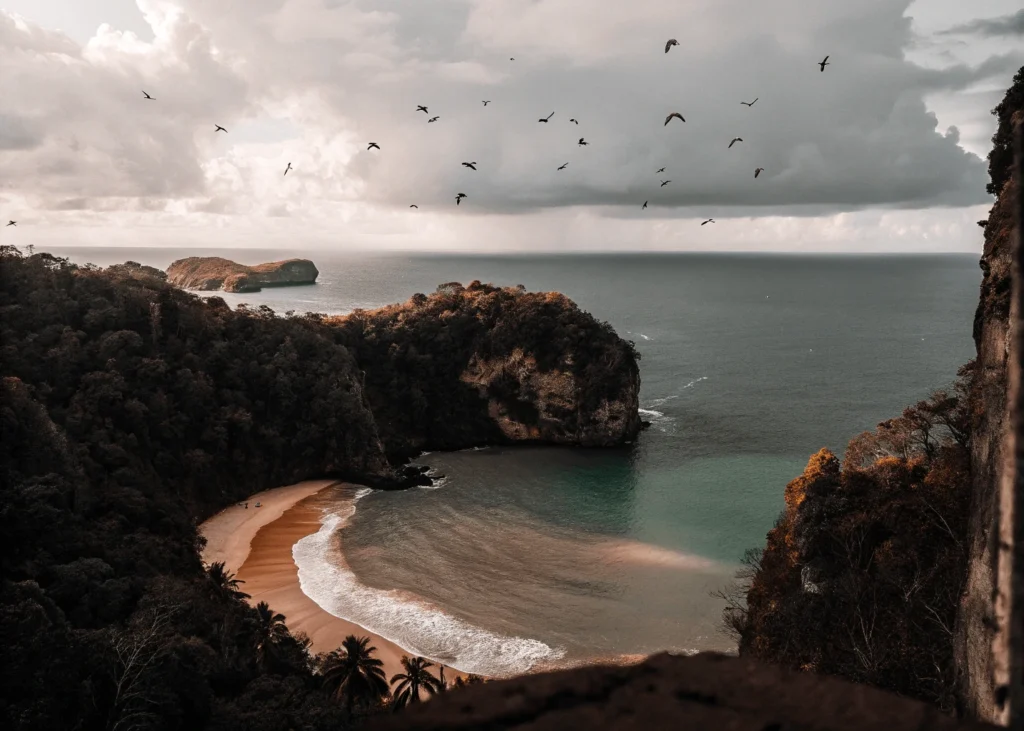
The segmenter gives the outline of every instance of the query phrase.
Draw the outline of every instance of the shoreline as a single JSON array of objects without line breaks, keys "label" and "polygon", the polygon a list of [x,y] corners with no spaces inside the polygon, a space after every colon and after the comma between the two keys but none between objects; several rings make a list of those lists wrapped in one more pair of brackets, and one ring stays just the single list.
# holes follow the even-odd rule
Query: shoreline
[{"label": "shoreline", "polygon": [[[249,498],[247,509],[238,504],[229,507],[202,523],[199,529],[208,542],[201,553],[204,563],[222,561],[228,571],[244,582],[241,589],[250,595],[249,604],[254,606],[265,600],[274,611],[286,616],[286,624],[293,635],[304,634],[310,639],[312,653],[325,653],[337,648],[346,635],[369,636],[388,679],[404,670],[401,664],[402,656],[415,654],[357,624],[332,615],[303,593],[298,579],[298,569],[292,556],[292,547],[301,539],[320,530],[323,511],[318,497],[327,487],[349,485],[336,479],[305,482],[261,492]],[[449,682],[467,675],[445,665],[445,679]],[[253,507],[258,500],[263,507]]]}]

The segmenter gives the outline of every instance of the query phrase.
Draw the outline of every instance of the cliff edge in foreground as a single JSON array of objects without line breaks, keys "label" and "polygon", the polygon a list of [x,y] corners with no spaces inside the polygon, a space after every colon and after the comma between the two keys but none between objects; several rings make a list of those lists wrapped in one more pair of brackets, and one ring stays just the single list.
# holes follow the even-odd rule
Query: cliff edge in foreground
[{"label": "cliff edge in foreground", "polygon": [[618,336],[609,324],[600,322],[559,293],[528,293],[522,286],[501,288],[476,281],[465,287],[458,283],[441,284],[433,295],[416,294],[406,303],[327,320],[365,371],[365,390],[389,458],[410,458],[422,450],[457,449],[486,444],[531,442],[596,447],[614,446],[630,442],[642,428],[638,413],[639,371],[634,345]]},{"label": "cliff edge in foreground", "polygon": [[250,266],[243,265],[220,257],[189,257],[174,262],[168,267],[167,276],[171,283],[182,288],[196,290],[223,290],[229,292],[258,292],[264,287],[305,285],[315,283],[319,271],[311,260],[293,259]]}]

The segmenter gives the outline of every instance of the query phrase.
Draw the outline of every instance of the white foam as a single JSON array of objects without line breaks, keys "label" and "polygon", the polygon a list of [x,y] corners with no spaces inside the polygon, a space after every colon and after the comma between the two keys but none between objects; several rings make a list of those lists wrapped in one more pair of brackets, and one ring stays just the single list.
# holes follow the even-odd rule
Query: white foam
[{"label": "white foam", "polygon": [[684,389],[690,388],[699,383],[708,379],[708,376],[703,376],[689,382],[687,385],[683,386],[683,390]]},{"label": "white foam", "polygon": [[425,601],[396,590],[381,590],[362,585],[346,563],[341,553],[333,548],[336,532],[346,524],[355,511],[355,501],[371,491],[367,489],[357,493],[351,504],[334,513],[325,514],[319,531],[300,540],[293,546],[292,555],[297,566],[301,590],[328,613],[354,623],[400,646],[411,653],[448,665],[464,672],[493,676],[510,676],[524,673],[536,664],[552,662],[564,656],[564,650],[527,638],[501,636],[451,616]]},{"label": "white foam", "polygon": [[654,417],[663,417],[666,415],[662,412],[650,409],[639,408],[638,413]]}]

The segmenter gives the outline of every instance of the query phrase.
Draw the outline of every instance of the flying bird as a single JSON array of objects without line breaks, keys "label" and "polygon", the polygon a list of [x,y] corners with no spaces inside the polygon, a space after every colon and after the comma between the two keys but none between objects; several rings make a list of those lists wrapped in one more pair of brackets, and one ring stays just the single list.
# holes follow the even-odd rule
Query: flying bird
[{"label": "flying bird", "polygon": [[582,136],[580,139],[579,137],[578,145],[581,146],[585,146],[589,144]]},{"label": "flying bird", "polygon": [[220,131],[227,133],[226,129],[219,125],[215,125],[215,132]]},{"label": "flying bird", "polygon": [[439,116],[435,116],[429,119],[428,118],[428,123],[432,123],[435,122],[439,119]]},{"label": "flying bird", "polygon": [[552,112],[552,113],[547,116],[549,117],[537,119],[539,123],[540,122],[546,123],[551,119],[549,118],[553,117],[554,112]]},{"label": "flying bird", "polygon": [[646,209],[648,206],[648,201],[645,201],[643,205],[642,206],[642,210]]},{"label": "flying bird", "polygon": [[473,162],[464,162],[463,161],[462,166],[469,168],[475,171],[477,167],[475,167],[477,163],[475,161]]},{"label": "flying bird", "polygon": [[465,196],[467,195],[463,193],[458,193],[456,197],[456,201],[457,205],[459,205],[462,199],[469,196]]},{"label": "flying bird", "polygon": [[414,204],[412,204],[408,207],[413,208],[417,208],[418,210],[418,205]]},{"label": "flying bird", "polygon": [[9,220],[9,223],[7,224],[8,228],[10,226],[17,226],[17,222],[13,220]]},{"label": "flying bird", "polygon": [[760,173],[764,171],[764,168],[760,167],[755,168],[755,172],[754,176],[756,180]]},{"label": "flying bird", "polygon": [[759,98],[755,98],[752,102],[749,102],[741,101],[741,104],[746,106],[751,107],[757,102]]},{"label": "flying bird", "polygon": [[830,65],[832,65],[828,63],[829,56],[828,55],[818,64],[822,73],[825,69],[825,66]]},{"label": "flying bird", "polygon": [[738,137],[732,139],[727,149],[732,147],[736,142],[742,142],[743,140],[742,138]]},{"label": "flying bird", "polygon": [[370,142],[368,146],[367,150],[373,149],[375,148],[379,150],[381,149],[378,144],[374,142]]},{"label": "flying bird", "polygon": [[578,125],[580,123],[575,118],[571,118],[569,121]]},{"label": "flying bird", "polygon": [[515,60],[514,57],[510,57],[510,61],[514,61]]},{"label": "flying bird", "polygon": [[664,125],[665,126],[674,118],[678,118],[685,123],[685,119],[680,113],[676,112],[672,112],[665,118]]},{"label": "flying bird", "polygon": [[568,165],[569,163],[567,162],[557,168],[557,170],[561,170],[565,169]]},{"label": "flying bird", "polygon": [[663,187],[672,181],[670,180],[666,180],[661,182],[661,186],[659,187]]},{"label": "flying bird", "polygon": [[665,45],[665,53],[668,53],[671,47],[674,46],[679,45],[677,39],[669,39]]},{"label": "flying bird", "polygon": [[145,99],[151,100],[155,99],[149,95],[145,90],[142,90]]},{"label": "flying bird", "polygon": [[423,111],[424,113],[428,113],[428,111],[427,107],[422,105],[418,105],[416,111]]},{"label": "flying bird", "polygon": [[656,171],[656,173],[661,173],[665,171],[666,169],[664,166]]},{"label": "flying bird", "polygon": [[490,100],[485,100],[482,102],[484,106],[487,106],[490,102]]},{"label": "flying bird", "polygon": [[712,218],[710,218],[701,223],[701,226],[705,225],[708,223],[715,223],[714,219]]},{"label": "flying bird", "polygon": [[285,177],[286,176],[288,171],[292,169],[292,165],[291,162],[288,162],[287,166],[284,172]]}]

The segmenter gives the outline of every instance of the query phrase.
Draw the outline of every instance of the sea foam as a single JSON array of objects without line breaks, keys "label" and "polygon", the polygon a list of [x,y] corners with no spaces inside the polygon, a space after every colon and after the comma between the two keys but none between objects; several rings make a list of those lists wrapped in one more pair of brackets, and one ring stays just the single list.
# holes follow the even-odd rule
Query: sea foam
[{"label": "sea foam", "polygon": [[356,501],[371,490],[358,491],[350,504],[324,516],[320,530],[300,540],[293,546],[292,555],[297,566],[301,590],[323,609],[334,616],[353,622],[415,654],[443,663],[464,672],[500,677],[521,674],[536,665],[554,662],[564,656],[564,650],[552,647],[533,639],[498,635],[449,615],[422,599],[404,591],[375,589],[362,584],[348,566],[340,550],[336,550],[336,534],[354,515]]}]

